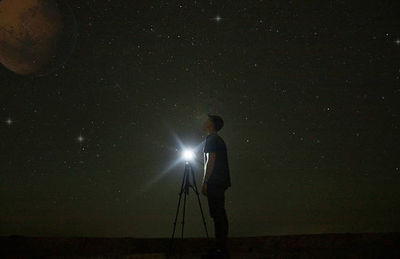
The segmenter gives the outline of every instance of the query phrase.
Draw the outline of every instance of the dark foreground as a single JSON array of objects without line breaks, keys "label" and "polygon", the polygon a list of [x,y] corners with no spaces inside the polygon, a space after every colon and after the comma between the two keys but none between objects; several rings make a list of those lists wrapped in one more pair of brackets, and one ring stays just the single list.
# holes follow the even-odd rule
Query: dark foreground
[{"label": "dark foreground", "polygon": [[[346,234],[331,234],[297,235],[254,237],[231,238],[228,244],[232,258],[400,258],[400,233],[366,233]],[[74,237],[58,238],[44,237],[4,236],[0,237],[1,243],[0,258],[131,258],[167,258],[169,243],[169,238],[140,239],[136,238],[109,238],[87,237]],[[202,238],[186,238],[182,241],[175,238],[175,256],[170,258],[179,258],[178,254],[182,253],[182,258],[200,258],[207,249],[207,240]]]}]

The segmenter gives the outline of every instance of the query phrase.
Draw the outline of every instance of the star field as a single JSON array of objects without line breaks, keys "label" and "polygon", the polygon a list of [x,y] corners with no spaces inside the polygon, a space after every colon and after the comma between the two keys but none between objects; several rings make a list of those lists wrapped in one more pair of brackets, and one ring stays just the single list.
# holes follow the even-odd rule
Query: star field
[{"label": "star field", "polygon": [[[208,112],[219,114],[226,123],[220,134],[227,144],[232,186],[226,193],[226,205],[230,226],[230,236],[243,236],[345,232],[376,232],[399,231],[400,137],[399,105],[400,97],[400,4],[396,1],[369,3],[362,1],[173,1],[119,1],[101,0],[83,1],[71,0],[70,4],[79,23],[79,38],[73,53],[66,63],[53,73],[40,77],[20,76],[0,67],[1,162],[0,195],[3,209],[0,215],[1,235],[99,236],[170,237],[184,164],[171,165],[179,156],[181,150],[175,135],[187,146],[196,146],[203,142],[207,134],[200,129]],[[204,232],[193,195],[188,205],[187,236],[202,236]],[[195,168],[201,180],[202,166],[200,158]],[[212,222],[205,208],[209,227]],[[207,201],[202,197],[204,208]]]}]

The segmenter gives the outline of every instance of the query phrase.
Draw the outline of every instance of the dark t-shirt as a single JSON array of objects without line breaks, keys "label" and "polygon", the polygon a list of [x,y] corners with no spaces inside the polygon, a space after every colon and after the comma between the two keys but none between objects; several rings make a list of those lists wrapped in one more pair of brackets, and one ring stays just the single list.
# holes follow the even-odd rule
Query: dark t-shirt
[{"label": "dark t-shirt", "polygon": [[203,148],[204,153],[208,153],[215,152],[216,154],[216,159],[213,171],[210,176],[208,184],[212,184],[221,185],[227,188],[231,185],[230,175],[227,154],[227,150],[226,145],[223,139],[219,135],[214,133],[207,136],[206,139],[204,149]]}]

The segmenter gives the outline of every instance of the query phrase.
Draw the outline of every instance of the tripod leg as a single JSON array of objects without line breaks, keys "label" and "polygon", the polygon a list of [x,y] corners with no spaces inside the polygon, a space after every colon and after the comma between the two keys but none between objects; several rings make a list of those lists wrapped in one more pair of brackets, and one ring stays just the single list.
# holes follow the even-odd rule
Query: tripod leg
[{"label": "tripod leg", "polygon": [[184,224],[185,214],[186,200],[187,194],[188,193],[184,192],[184,196],[183,211],[182,223],[181,236],[182,240],[183,240]]},{"label": "tripod leg", "polygon": [[210,244],[210,242],[208,232],[204,215],[203,210],[202,208],[200,199],[199,194],[196,183],[195,176],[193,169],[191,168],[193,182],[193,186],[192,187],[194,190],[196,194],[198,200],[199,206],[201,213],[202,218],[205,230],[208,244]]},{"label": "tripod leg", "polygon": [[182,257],[183,241],[184,235],[183,237],[184,231],[184,224],[185,218],[186,202],[187,193],[185,190],[184,195],[183,210],[182,223],[181,234],[181,238],[182,242],[180,246],[180,254]]},{"label": "tripod leg", "polygon": [[174,235],[175,233],[177,220],[179,212],[181,200],[182,194],[184,189],[184,185],[187,175],[185,171],[183,177],[180,191],[179,196],[177,208],[175,218],[173,225],[173,231],[172,236],[170,241],[169,250],[171,253],[173,238],[174,240]]}]

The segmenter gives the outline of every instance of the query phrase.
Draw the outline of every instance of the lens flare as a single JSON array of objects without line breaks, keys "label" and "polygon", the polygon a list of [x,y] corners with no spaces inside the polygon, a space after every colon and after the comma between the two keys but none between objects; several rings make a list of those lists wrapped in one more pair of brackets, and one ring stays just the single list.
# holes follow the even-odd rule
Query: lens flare
[{"label": "lens flare", "polygon": [[193,151],[190,149],[187,149],[183,150],[182,154],[182,158],[186,161],[190,161],[194,159],[195,155]]}]

